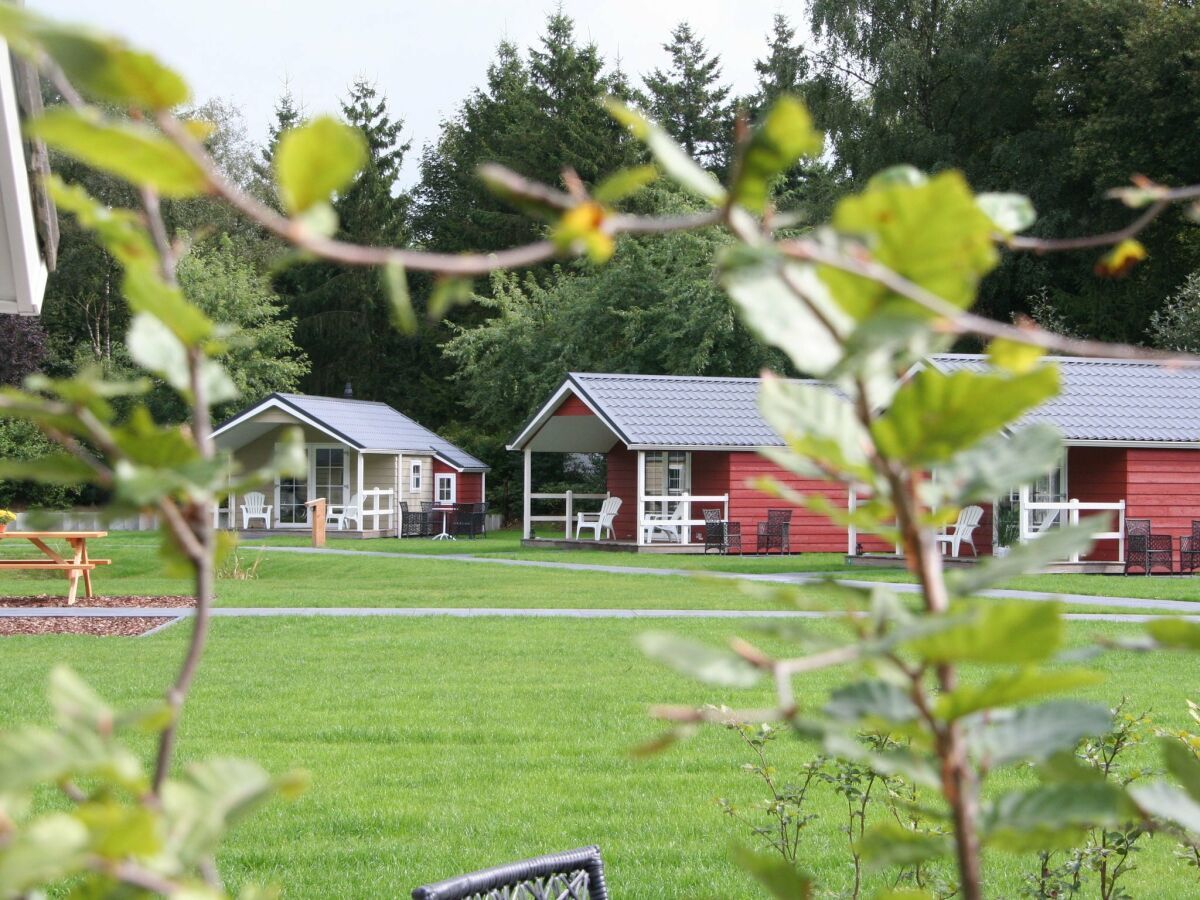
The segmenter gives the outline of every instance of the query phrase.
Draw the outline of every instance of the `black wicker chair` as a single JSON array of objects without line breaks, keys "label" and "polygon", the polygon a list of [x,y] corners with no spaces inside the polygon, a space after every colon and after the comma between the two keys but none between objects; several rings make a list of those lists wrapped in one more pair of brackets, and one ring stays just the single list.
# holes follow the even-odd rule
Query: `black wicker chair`
[{"label": "black wicker chair", "polygon": [[551,854],[469,873],[417,888],[412,893],[413,900],[608,900],[609,896],[605,881],[603,865],[599,848],[592,846],[575,850]]},{"label": "black wicker chair", "polygon": [[758,523],[757,530],[756,553],[770,553],[773,548],[782,553],[790,553],[790,540],[789,529],[792,513],[791,509],[769,509],[767,515],[767,521]]},{"label": "black wicker chair", "polygon": [[705,554],[711,549],[727,554],[734,548],[740,555],[742,552],[741,523],[723,521],[719,510],[707,508],[702,510],[705,523]]},{"label": "black wicker chair", "polygon": [[1194,572],[1200,568],[1200,520],[1192,520],[1190,535],[1180,536],[1180,572]]},{"label": "black wicker chair", "polygon": [[432,501],[423,501],[421,504],[421,513],[422,519],[420,527],[420,536],[432,536],[434,533],[434,505]]},{"label": "black wicker chair", "polygon": [[1152,533],[1150,519],[1132,519],[1126,518],[1125,523],[1125,574],[1129,574],[1132,568],[1141,568],[1146,576],[1150,575],[1155,566],[1165,568],[1168,574],[1172,573],[1172,539],[1170,535]]},{"label": "black wicker chair", "polygon": [[455,505],[451,519],[451,533],[456,536],[466,536],[472,539],[483,534],[485,504],[475,503],[460,503]]},{"label": "black wicker chair", "polygon": [[407,502],[401,502],[401,537],[418,537],[426,533],[427,515],[423,512],[415,510],[410,510]]}]

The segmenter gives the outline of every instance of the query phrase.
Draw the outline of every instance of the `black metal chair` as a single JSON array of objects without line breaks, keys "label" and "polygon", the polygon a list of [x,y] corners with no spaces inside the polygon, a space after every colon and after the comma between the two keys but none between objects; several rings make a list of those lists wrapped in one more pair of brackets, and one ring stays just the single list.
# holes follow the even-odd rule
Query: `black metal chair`
[{"label": "black metal chair", "polygon": [[597,845],[506,864],[462,875],[417,888],[412,893],[413,900],[609,900],[600,851]]},{"label": "black metal chair", "polygon": [[456,536],[466,536],[473,540],[477,535],[483,534],[485,504],[470,503],[455,504],[451,518],[451,533]]},{"label": "black metal chair", "polygon": [[782,553],[790,553],[790,538],[789,531],[792,509],[768,509],[767,521],[758,523],[757,530],[756,553],[770,553],[773,548]]},{"label": "black metal chair", "polygon": [[1152,533],[1150,519],[1134,519],[1126,518],[1125,523],[1125,574],[1129,574],[1131,569],[1141,567],[1145,575],[1149,576],[1156,565],[1165,568],[1168,574],[1173,573],[1172,560],[1172,539],[1170,535]]},{"label": "black metal chair", "polygon": [[742,553],[741,523],[721,520],[721,512],[715,509],[707,508],[702,510],[705,524],[705,553],[712,549],[725,554],[736,548],[738,554]]},{"label": "black metal chair", "polygon": [[1191,535],[1180,536],[1180,572],[1195,572],[1200,566],[1200,520],[1192,520],[1191,527]]},{"label": "black metal chair", "polygon": [[401,502],[401,537],[418,537],[425,533],[425,527],[428,517],[424,512],[416,510],[410,510],[407,502]]},{"label": "black metal chair", "polygon": [[431,501],[424,501],[420,503],[422,520],[420,527],[420,536],[432,536],[434,533],[434,503]]}]

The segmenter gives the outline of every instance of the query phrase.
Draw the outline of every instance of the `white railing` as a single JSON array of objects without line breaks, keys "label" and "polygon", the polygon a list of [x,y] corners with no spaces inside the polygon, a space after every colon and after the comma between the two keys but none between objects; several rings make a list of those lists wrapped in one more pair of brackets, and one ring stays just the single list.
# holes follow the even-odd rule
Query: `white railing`
[{"label": "white railing", "polygon": [[[394,492],[393,488],[373,488],[360,491],[360,526],[363,530],[367,530],[366,518],[371,517],[372,521],[371,529],[379,531],[381,516],[387,520],[384,527],[391,528],[395,511]],[[373,501],[368,507],[368,500]]]},{"label": "white railing", "polygon": [[[722,520],[729,521],[729,495],[703,495],[679,494],[677,495],[644,495],[639,498],[637,532],[639,544],[650,544],[654,530],[662,531],[665,525],[678,532],[680,544],[692,544],[692,528],[701,527],[705,524],[703,519],[695,519],[692,515],[692,503],[714,504],[719,502],[722,506]],[[669,505],[683,504],[683,514],[676,519],[668,514],[648,513],[646,508],[650,504],[660,505],[665,512]]]},{"label": "white railing", "polygon": [[[848,490],[847,505],[848,513],[852,520],[857,509],[859,499],[871,499],[865,496],[860,497],[860,492],[864,488],[860,485],[851,485]],[[852,521],[847,524],[847,556],[858,556],[858,541],[859,533]],[[902,556],[902,550],[900,544],[894,544],[894,552],[897,557]]]},{"label": "white railing", "polygon": [[565,502],[565,509],[564,514],[528,515],[528,523],[549,522],[563,523],[565,539],[572,539],[572,526],[575,516],[574,503],[578,500],[606,500],[611,496],[607,493],[580,493],[569,491],[559,493],[532,493],[528,495],[529,500],[561,500]]},{"label": "white railing", "polygon": [[[1036,502],[1026,500],[1023,496],[1019,508],[1020,538],[1022,542],[1036,539],[1051,529],[1056,523],[1060,525],[1079,525],[1081,512],[1116,512],[1116,530],[1095,532],[1092,536],[1095,541],[1108,540],[1116,541],[1118,549],[1118,562],[1125,562],[1125,501],[1107,502],[1082,502],[1078,500]],[[1046,513],[1035,526],[1032,513],[1039,511]],[[1074,563],[1080,562],[1079,554],[1074,552],[1068,561]]]}]

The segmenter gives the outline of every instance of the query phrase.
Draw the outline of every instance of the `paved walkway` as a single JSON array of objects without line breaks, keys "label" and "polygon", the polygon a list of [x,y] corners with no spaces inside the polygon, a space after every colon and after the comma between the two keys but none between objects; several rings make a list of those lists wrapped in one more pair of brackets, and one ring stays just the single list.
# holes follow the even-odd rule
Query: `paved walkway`
[{"label": "paved walkway", "polygon": [[[826,573],[748,573],[547,561],[484,557],[467,554],[430,554],[347,550],[328,548],[266,546],[258,549],[275,552],[327,555],[367,556],[389,558],[429,560],[449,560],[457,562],[618,574],[724,579],[742,581],[804,585],[820,584],[829,580]],[[1084,605],[1135,610],[1165,610],[1200,614],[1200,602],[1055,593],[1021,590],[994,589],[981,591],[979,595],[993,598],[1061,602],[1068,605]],[[867,589],[884,584],[899,593],[918,593],[919,587],[914,584],[853,579],[833,578],[833,582],[839,585]]]}]

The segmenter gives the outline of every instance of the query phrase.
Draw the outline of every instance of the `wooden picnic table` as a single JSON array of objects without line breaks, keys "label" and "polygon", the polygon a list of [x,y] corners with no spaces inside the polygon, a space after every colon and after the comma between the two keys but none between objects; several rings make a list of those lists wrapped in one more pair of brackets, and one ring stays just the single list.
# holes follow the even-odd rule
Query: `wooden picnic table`
[{"label": "wooden picnic table", "polygon": [[[79,580],[82,575],[86,598],[92,598],[91,572],[97,565],[111,565],[111,560],[88,558],[87,540],[107,537],[107,531],[6,531],[0,532],[0,541],[18,539],[27,540],[44,553],[45,559],[6,558],[0,559],[0,571],[16,569],[64,571],[69,581],[68,605],[75,604]],[[67,559],[45,542],[49,540],[64,540],[70,545],[72,551]]]}]

